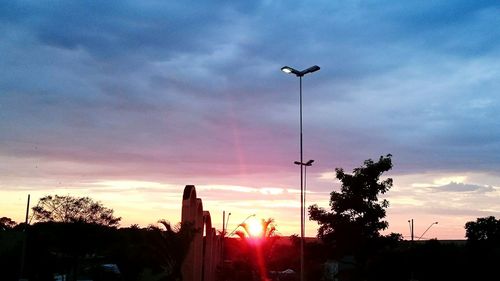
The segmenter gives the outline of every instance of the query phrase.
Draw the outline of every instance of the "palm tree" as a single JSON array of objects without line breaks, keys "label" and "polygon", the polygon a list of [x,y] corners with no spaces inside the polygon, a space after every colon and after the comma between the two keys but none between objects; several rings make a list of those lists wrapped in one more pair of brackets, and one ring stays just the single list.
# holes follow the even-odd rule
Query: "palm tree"
[{"label": "palm tree", "polygon": [[182,280],[181,267],[186,256],[191,242],[194,236],[195,231],[192,225],[187,223],[183,223],[173,226],[167,220],[161,220],[157,222],[162,225],[165,230],[162,230],[154,226],[150,226],[150,229],[154,231],[158,231],[160,235],[156,245],[158,251],[157,252],[158,256],[166,274],[167,280]]},{"label": "palm tree", "polygon": [[248,251],[248,258],[250,263],[259,274],[261,281],[268,281],[266,265],[271,253],[272,248],[279,236],[276,235],[276,227],[274,221],[271,217],[267,219],[262,219],[261,224],[262,230],[260,236],[252,236],[249,225],[250,224],[244,223],[239,225],[243,228],[243,231],[239,230],[234,233],[239,236]]}]

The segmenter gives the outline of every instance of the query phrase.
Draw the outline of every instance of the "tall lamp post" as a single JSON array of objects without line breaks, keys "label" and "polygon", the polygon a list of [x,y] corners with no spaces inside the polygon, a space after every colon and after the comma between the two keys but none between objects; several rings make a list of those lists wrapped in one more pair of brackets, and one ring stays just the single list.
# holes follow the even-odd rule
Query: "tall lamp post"
[{"label": "tall lamp post", "polygon": [[303,281],[304,279],[304,226],[305,222],[304,217],[305,217],[304,204],[304,178],[303,145],[302,122],[302,77],[307,74],[315,72],[321,69],[318,65],[314,65],[304,70],[300,71],[288,66],[285,66],[280,69],[287,74],[293,74],[299,78],[299,92],[300,114],[300,166],[301,188],[300,186],[301,194],[301,231],[300,254],[300,269],[301,271],[300,276],[300,280]]},{"label": "tall lamp post", "polygon": [[424,235],[434,224],[438,224],[437,220],[436,222],[431,223],[429,226],[421,235],[417,240],[420,240]]}]

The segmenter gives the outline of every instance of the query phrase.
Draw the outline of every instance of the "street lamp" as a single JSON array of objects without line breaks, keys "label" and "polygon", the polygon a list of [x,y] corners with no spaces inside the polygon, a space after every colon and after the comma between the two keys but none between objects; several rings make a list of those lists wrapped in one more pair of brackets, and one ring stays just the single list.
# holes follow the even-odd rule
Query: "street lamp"
[{"label": "street lamp", "polygon": [[[412,241],[414,241],[414,228],[413,219],[409,220],[408,221],[410,230],[411,240]],[[411,224],[410,222],[411,220]]]},{"label": "street lamp", "polygon": [[254,214],[250,215],[246,218],[239,224],[236,227],[228,236],[229,237],[236,231],[238,227],[242,225],[251,217],[255,217],[256,215],[257,214]]},{"label": "street lamp", "polygon": [[[227,231],[227,227],[231,213],[230,211],[228,214],[228,215],[227,219],[225,223],[225,226],[222,228],[226,231]],[[225,235],[225,232],[224,233]]]},{"label": "street lamp", "polygon": [[226,221],[225,215],[225,211],[223,211],[223,219],[222,230],[221,249],[221,258],[222,262],[221,269],[223,273],[224,271],[224,267],[225,253],[224,255],[225,247],[224,249],[225,238],[227,230],[227,225],[229,221],[229,218],[231,214],[231,212],[228,213],[227,219]]},{"label": "street lamp", "polygon": [[429,226],[422,234],[418,239],[419,241],[423,236],[434,224],[438,224],[437,220],[436,222],[431,223]]},{"label": "street lamp", "polygon": [[[304,189],[304,199],[303,197],[304,207],[306,204],[306,193],[307,187],[306,189],[307,177],[307,168],[308,166],[312,166],[312,163],[315,161],[313,160],[312,159],[305,163],[304,163],[297,161],[294,162],[294,164],[304,166]],[[306,216],[305,213],[305,208],[303,208],[303,211],[302,209],[304,220]],[[305,231],[305,224],[304,226],[304,233]]]},{"label": "street lamp", "polygon": [[301,231],[300,254],[300,262],[301,276],[300,280],[303,281],[304,279],[304,226],[305,222],[304,199],[304,182],[303,178],[304,174],[303,149],[302,119],[302,77],[307,74],[315,72],[321,69],[318,65],[314,65],[304,70],[300,71],[288,66],[285,66],[280,69],[287,74],[293,74],[299,78],[299,92],[300,114],[300,155],[301,177],[301,214]]}]

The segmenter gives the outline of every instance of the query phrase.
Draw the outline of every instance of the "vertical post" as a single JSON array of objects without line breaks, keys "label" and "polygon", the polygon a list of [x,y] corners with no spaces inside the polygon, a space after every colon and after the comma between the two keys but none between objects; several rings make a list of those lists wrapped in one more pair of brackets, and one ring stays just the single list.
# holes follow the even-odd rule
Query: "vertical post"
[{"label": "vertical post", "polygon": [[[304,168],[302,164],[300,165],[301,173],[301,207],[300,205],[301,211],[301,231],[300,254],[301,252],[300,261],[300,271],[301,269],[300,277],[300,281],[304,281],[304,234],[305,236],[304,229],[304,199],[303,172]],[[303,124],[302,101],[302,76],[299,76],[299,86],[300,120],[300,162],[303,163]]]},{"label": "vertical post", "polygon": [[300,206],[301,227],[300,260],[300,269],[301,273],[300,276],[300,280],[303,281],[304,279],[304,248],[305,216],[305,212],[304,208],[305,202],[304,189],[304,180],[303,153],[303,134],[302,129],[303,125],[302,108],[302,78],[305,74],[312,73],[316,71],[320,70],[320,66],[315,65],[303,70],[299,71],[288,66],[285,66],[281,68],[282,71],[289,74],[293,74],[299,77],[299,86],[300,108],[300,166],[301,181],[300,185],[301,195]]},{"label": "vertical post", "polygon": [[303,182],[304,196],[303,194],[304,200],[303,199],[304,205],[303,212],[304,224],[304,233],[305,231],[305,230],[306,210],[305,212],[306,204],[306,200],[307,182],[307,166],[305,164],[301,164],[304,166],[304,184]]},{"label": "vertical post", "polygon": [[414,222],[412,218],[411,220],[411,240],[413,243],[414,239]]},{"label": "vertical post", "polygon": [[223,218],[221,244],[221,266],[222,278],[225,279],[224,270],[224,261],[225,257],[224,252],[224,242],[226,234],[225,221],[225,211],[223,211]]},{"label": "vertical post", "polygon": [[21,257],[20,275],[20,279],[18,280],[25,280],[23,279],[24,275],[24,272],[26,252],[27,236],[27,231],[29,212],[30,198],[30,194],[28,194],[27,202],[25,219],[25,223],[23,231],[23,241]]},{"label": "vertical post", "polygon": [[[415,220],[411,219],[410,232],[411,230],[411,248],[413,254],[414,248],[414,221]],[[413,261],[411,263],[411,270],[410,277],[410,281],[414,281],[415,280],[414,278]]]},{"label": "vertical post", "polygon": [[225,234],[225,211],[223,211],[223,220],[222,229],[222,233]]},{"label": "vertical post", "polygon": [[28,194],[27,205],[26,209],[25,222],[25,230],[28,224],[29,207],[30,203],[30,194]]}]

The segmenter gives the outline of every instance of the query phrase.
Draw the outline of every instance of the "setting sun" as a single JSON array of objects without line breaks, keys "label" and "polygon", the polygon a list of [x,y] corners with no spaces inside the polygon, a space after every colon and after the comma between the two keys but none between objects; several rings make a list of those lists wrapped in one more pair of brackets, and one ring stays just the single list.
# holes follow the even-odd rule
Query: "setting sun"
[{"label": "setting sun", "polygon": [[262,225],[258,220],[254,219],[252,219],[247,223],[248,227],[249,235],[252,237],[260,237],[262,234]]}]

